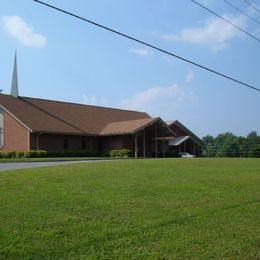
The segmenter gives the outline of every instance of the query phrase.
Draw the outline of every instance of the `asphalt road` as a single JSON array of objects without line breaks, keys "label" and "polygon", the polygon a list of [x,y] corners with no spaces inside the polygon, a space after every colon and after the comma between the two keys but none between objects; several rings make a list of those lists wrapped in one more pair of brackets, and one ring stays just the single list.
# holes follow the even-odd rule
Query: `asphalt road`
[{"label": "asphalt road", "polygon": [[20,169],[33,168],[40,167],[44,167],[60,165],[75,164],[82,163],[86,163],[95,162],[92,160],[85,160],[81,161],[65,161],[47,162],[31,162],[5,163],[0,163],[0,171],[11,170]]}]

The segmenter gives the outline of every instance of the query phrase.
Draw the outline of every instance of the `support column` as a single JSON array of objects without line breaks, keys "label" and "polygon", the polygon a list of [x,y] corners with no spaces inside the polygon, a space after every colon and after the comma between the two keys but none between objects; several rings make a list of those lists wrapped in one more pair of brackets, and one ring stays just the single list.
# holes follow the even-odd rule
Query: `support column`
[{"label": "support column", "polygon": [[188,152],[186,150],[186,141],[184,141],[184,152]]},{"label": "support column", "polygon": [[146,157],[146,140],[145,129],[143,129],[143,157]]},{"label": "support column", "polygon": [[165,141],[163,136],[163,158],[165,158]]},{"label": "support column", "polygon": [[155,156],[157,159],[158,155],[158,146],[157,133],[157,127],[155,127]]},{"label": "support column", "polygon": [[39,138],[42,134],[43,133],[38,133],[36,136],[36,150],[39,150]]},{"label": "support column", "polygon": [[137,133],[135,133],[135,158],[137,158]]},{"label": "support column", "polygon": [[196,145],[194,141],[193,142],[193,153],[196,157]]}]

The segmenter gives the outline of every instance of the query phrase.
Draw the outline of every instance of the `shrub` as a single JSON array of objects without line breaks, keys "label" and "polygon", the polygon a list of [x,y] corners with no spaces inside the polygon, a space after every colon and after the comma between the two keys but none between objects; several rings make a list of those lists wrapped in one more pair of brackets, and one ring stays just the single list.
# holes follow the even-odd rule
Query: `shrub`
[{"label": "shrub", "polygon": [[24,153],[26,152],[22,151],[16,151],[15,154],[15,158],[20,159],[18,158],[23,158],[24,157]]},{"label": "shrub", "polygon": [[119,150],[111,150],[110,152],[110,156],[113,157],[127,158],[131,156],[132,154],[131,150],[127,149],[123,149]]},{"label": "shrub", "polygon": [[2,152],[1,154],[1,158],[6,159],[10,158],[9,157],[9,153],[7,152]]},{"label": "shrub", "polygon": [[[85,149],[87,150],[58,150],[50,151],[40,150],[20,151],[0,151],[0,158],[6,159],[17,158],[15,159],[26,158],[33,158],[54,157],[109,157],[110,155],[109,151],[97,152],[99,151],[93,150],[89,150]],[[119,150],[117,150],[117,156],[115,157],[122,157],[126,156],[128,150],[124,149],[125,151],[120,153],[123,155],[119,154]]]},{"label": "shrub", "polygon": [[110,156],[113,157],[119,157],[119,150],[111,150],[110,152]]},{"label": "shrub", "polygon": [[109,157],[110,156],[110,152],[108,151],[103,151],[98,153],[98,157]]},{"label": "shrub", "polygon": [[96,157],[100,156],[101,153],[99,153],[95,150],[56,150],[52,151],[47,151],[47,157]]},{"label": "shrub", "polygon": [[38,150],[35,152],[35,156],[38,158],[42,158],[47,156],[47,151],[43,150]]},{"label": "shrub", "polygon": [[32,158],[36,157],[36,152],[32,150],[30,151],[28,151],[24,152],[24,158]]},{"label": "shrub", "polygon": [[5,152],[1,152],[0,157],[0,158],[7,159],[15,158],[16,152],[14,151],[3,151]]},{"label": "shrub", "polygon": [[121,149],[123,150],[119,150],[119,156],[122,157],[126,158],[131,156],[131,150],[127,149]]}]

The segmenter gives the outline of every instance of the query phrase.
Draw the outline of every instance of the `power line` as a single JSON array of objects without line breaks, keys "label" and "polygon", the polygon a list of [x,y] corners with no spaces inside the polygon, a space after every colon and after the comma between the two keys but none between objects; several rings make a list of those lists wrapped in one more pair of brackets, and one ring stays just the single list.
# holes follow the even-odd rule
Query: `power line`
[{"label": "power line", "polygon": [[252,4],[250,2],[246,0],[243,1],[246,2],[246,3],[257,11],[260,12],[260,10],[257,8]]},{"label": "power line", "polygon": [[229,5],[235,9],[249,18],[255,22],[260,25],[260,22],[258,21],[254,18],[250,16],[239,8],[233,4],[226,0],[222,0],[225,2]]},{"label": "power line", "polygon": [[213,11],[200,3],[194,0],[189,0],[191,1],[202,8],[213,14],[219,18],[230,24],[236,28],[250,37],[258,41],[259,43],[260,41],[260,39],[248,32],[243,29],[227,19]]},{"label": "power line", "polygon": [[102,25],[98,23],[82,17],[78,15],[72,13],[49,4],[38,0],[32,0],[34,1],[50,8],[68,15],[86,22],[103,29],[109,31],[113,33],[141,44],[156,50],[165,54],[169,55],[185,62],[193,65],[210,72],[227,79],[231,81],[235,82],[253,90],[258,91],[260,92],[260,89],[251,85],[236,79],[232,77],[202,65],[189,59],[180,56],[173,53],[160,48],[154,45],[150,44],[126,34],[110,28],[106,26]]}]

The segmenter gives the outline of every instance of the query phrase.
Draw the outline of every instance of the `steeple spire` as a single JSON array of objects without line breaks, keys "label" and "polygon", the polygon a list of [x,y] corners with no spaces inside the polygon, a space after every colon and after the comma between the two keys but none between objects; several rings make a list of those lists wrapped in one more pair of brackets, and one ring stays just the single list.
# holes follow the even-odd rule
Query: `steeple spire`
[{"label": "steeple spire", "polygon": [[18,82],[17,67],[17,55],[15,50],[14,66],[13,69],[12,81],[11,90],[11,95],[16,98],[18,97]]}]

